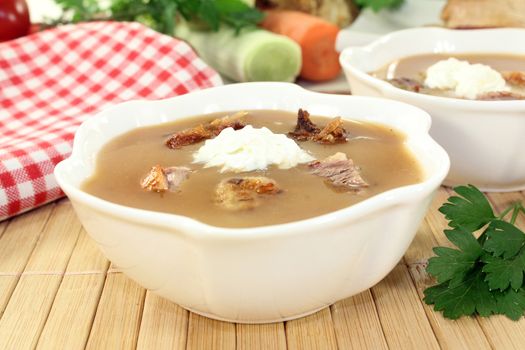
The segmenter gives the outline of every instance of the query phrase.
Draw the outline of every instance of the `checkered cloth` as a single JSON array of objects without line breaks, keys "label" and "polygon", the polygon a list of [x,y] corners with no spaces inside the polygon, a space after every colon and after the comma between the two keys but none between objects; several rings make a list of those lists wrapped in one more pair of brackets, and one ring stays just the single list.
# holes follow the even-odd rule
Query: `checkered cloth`
[{"label": "checkered cloth", "polygon": [[61,27],[0,44],[0,221],[63,196],[53,176],[54,166],[70,154],[74,133],[80,123],[98,110],[120,101],[140,98],[160,99],[183,94],[189,91],[223,84],[218,74],[199,59],[187,44],[168,36],[162,35],[137,23],[96,22]]}]

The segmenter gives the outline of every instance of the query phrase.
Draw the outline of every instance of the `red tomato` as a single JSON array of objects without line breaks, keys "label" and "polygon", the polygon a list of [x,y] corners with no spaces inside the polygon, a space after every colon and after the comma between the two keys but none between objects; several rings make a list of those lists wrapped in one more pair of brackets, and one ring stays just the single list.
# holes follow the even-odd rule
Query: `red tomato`
[{"label": "red tomato", "polygon": [[0,0],[0,41],[10,40],[28,34],[30,23],[28,8],[25,0]]}]

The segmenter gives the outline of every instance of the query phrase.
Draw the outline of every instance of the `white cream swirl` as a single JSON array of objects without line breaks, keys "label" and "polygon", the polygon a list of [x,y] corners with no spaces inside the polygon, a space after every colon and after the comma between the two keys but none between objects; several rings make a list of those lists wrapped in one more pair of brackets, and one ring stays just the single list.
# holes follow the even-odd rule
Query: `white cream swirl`
[{"label": "white cream swirl", "polygon": [[429,67],[426,72],[426,78],[424,84],[429,88],[453,90],[458,97],[473,99],[482,94],[490,92],[510,91],[502,75],[497,71],[486,65],[480,64],[473,64],[453,58],[446,60],[442,60]]},{"label": "white cream swirl", "polygon": [[309,162],[315,159],[305,151],[298,146],[297,143],[283,134],[275,134],[267,128],[254,128],[250,124],[242,129],[236,130],[229,128],[224,129],[218,136],[213,139],[207,140],[199,150],[193,154],[194,163],[202,163],[207,167],[222,167],[221,172],[231,171],[236,172],[245,172],[255,170],[262,170],[271,165],[275,165],[279,168],[286,169],[294,167],[299,164]]}]

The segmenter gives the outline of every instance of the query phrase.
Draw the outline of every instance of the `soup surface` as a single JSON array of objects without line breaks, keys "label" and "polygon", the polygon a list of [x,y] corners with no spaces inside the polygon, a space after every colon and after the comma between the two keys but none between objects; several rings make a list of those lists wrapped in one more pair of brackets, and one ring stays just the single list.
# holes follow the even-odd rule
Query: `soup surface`
[{"label": "soup surface", "polygon": [[525,56],[521,55],[491,54],[486,54],[477,53],[473,54],[429,54],[409,56],[392,62],[371,74],[376,77],[390,82],[398,87],[408,90],[432,95],[439,96],[459,98],[453,91],[442,89],[434,89],[424,86],[425,74],[426,70],[437,62],[451,58],[455,58],[462,61],[467,61],[471,64],[483,64],[488,66],[502,74],[505,79],[510,90],[513,94],[505,94],[500,96],[494,95],[487,99],[497,100],[502,99],[520,99],[525,98]]},{"label": "soup surface", "polygon": [[[223,116],[228,113],[222,113],[195,117],[163,124],[135,129],[112,140],[102,148],[97,157],[95,173],[81,186],[86,192],[115,203],[137,208],[184,215],[214,226],[227,227],[251,227],[284,223],[314,217],[346,207],[389,189],[422,181],[423,176],[418,163],[404,144],[404,135],[380,125],[344,120],[344,126],[348,134],[347,143],[321,144],[311,141],[297,141],[298,145],[312,156],[319,160],[340,152],[346,154],[360,169],[360,174],[369,186],[356,190],[343,190],[328,183],[326,179],[311,173],[308,164],[301,164],[289,169],[280,169],[273,165],[266,169],[242,173],[220,172],[220,167],[205,168],[202,164],[193,163],[193,154],[205,143],[201,142],[176,149],[166,148],[165,141],[168,135]],[[275,181],[282,191],[277,194],[264,196],[259,207],[245,210],[228,210],[218,205],[215,198],[217,185],[224,179],[244,176],[264,176]],[[141,180],[153,165],[169,166],[185,166],[192,170],[187,180],[182,183],[178,191],[158,193],[145,190],[141,186]],[[297,114],[283,111],[258,110],[249,112],[245,119],[246,123],[256,128],[266,127],[274,133],[286,134],[294,129],[297,119]],[[322,117],[312,117],[312,121],[321,125],[327,124],[331,119]]]}]

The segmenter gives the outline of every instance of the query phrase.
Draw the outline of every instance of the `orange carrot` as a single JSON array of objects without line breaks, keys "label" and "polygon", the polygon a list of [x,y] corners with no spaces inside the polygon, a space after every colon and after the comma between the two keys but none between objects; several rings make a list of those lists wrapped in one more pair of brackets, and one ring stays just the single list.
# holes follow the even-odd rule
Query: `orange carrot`
[{"label": "orange carrot", "polygon": [[328,80],[336,77],[340,73],[341,69],[338,58],[339,55],[335,48],[335,43],[339,28],[336,26],[312,15],[296,11],[274,10],[268,10],[265,17],[261,25],[264,29],[287,36],[299,44],[302,51],[302,68],[300,74],[302,78],[315,81],[319,81]]}]

